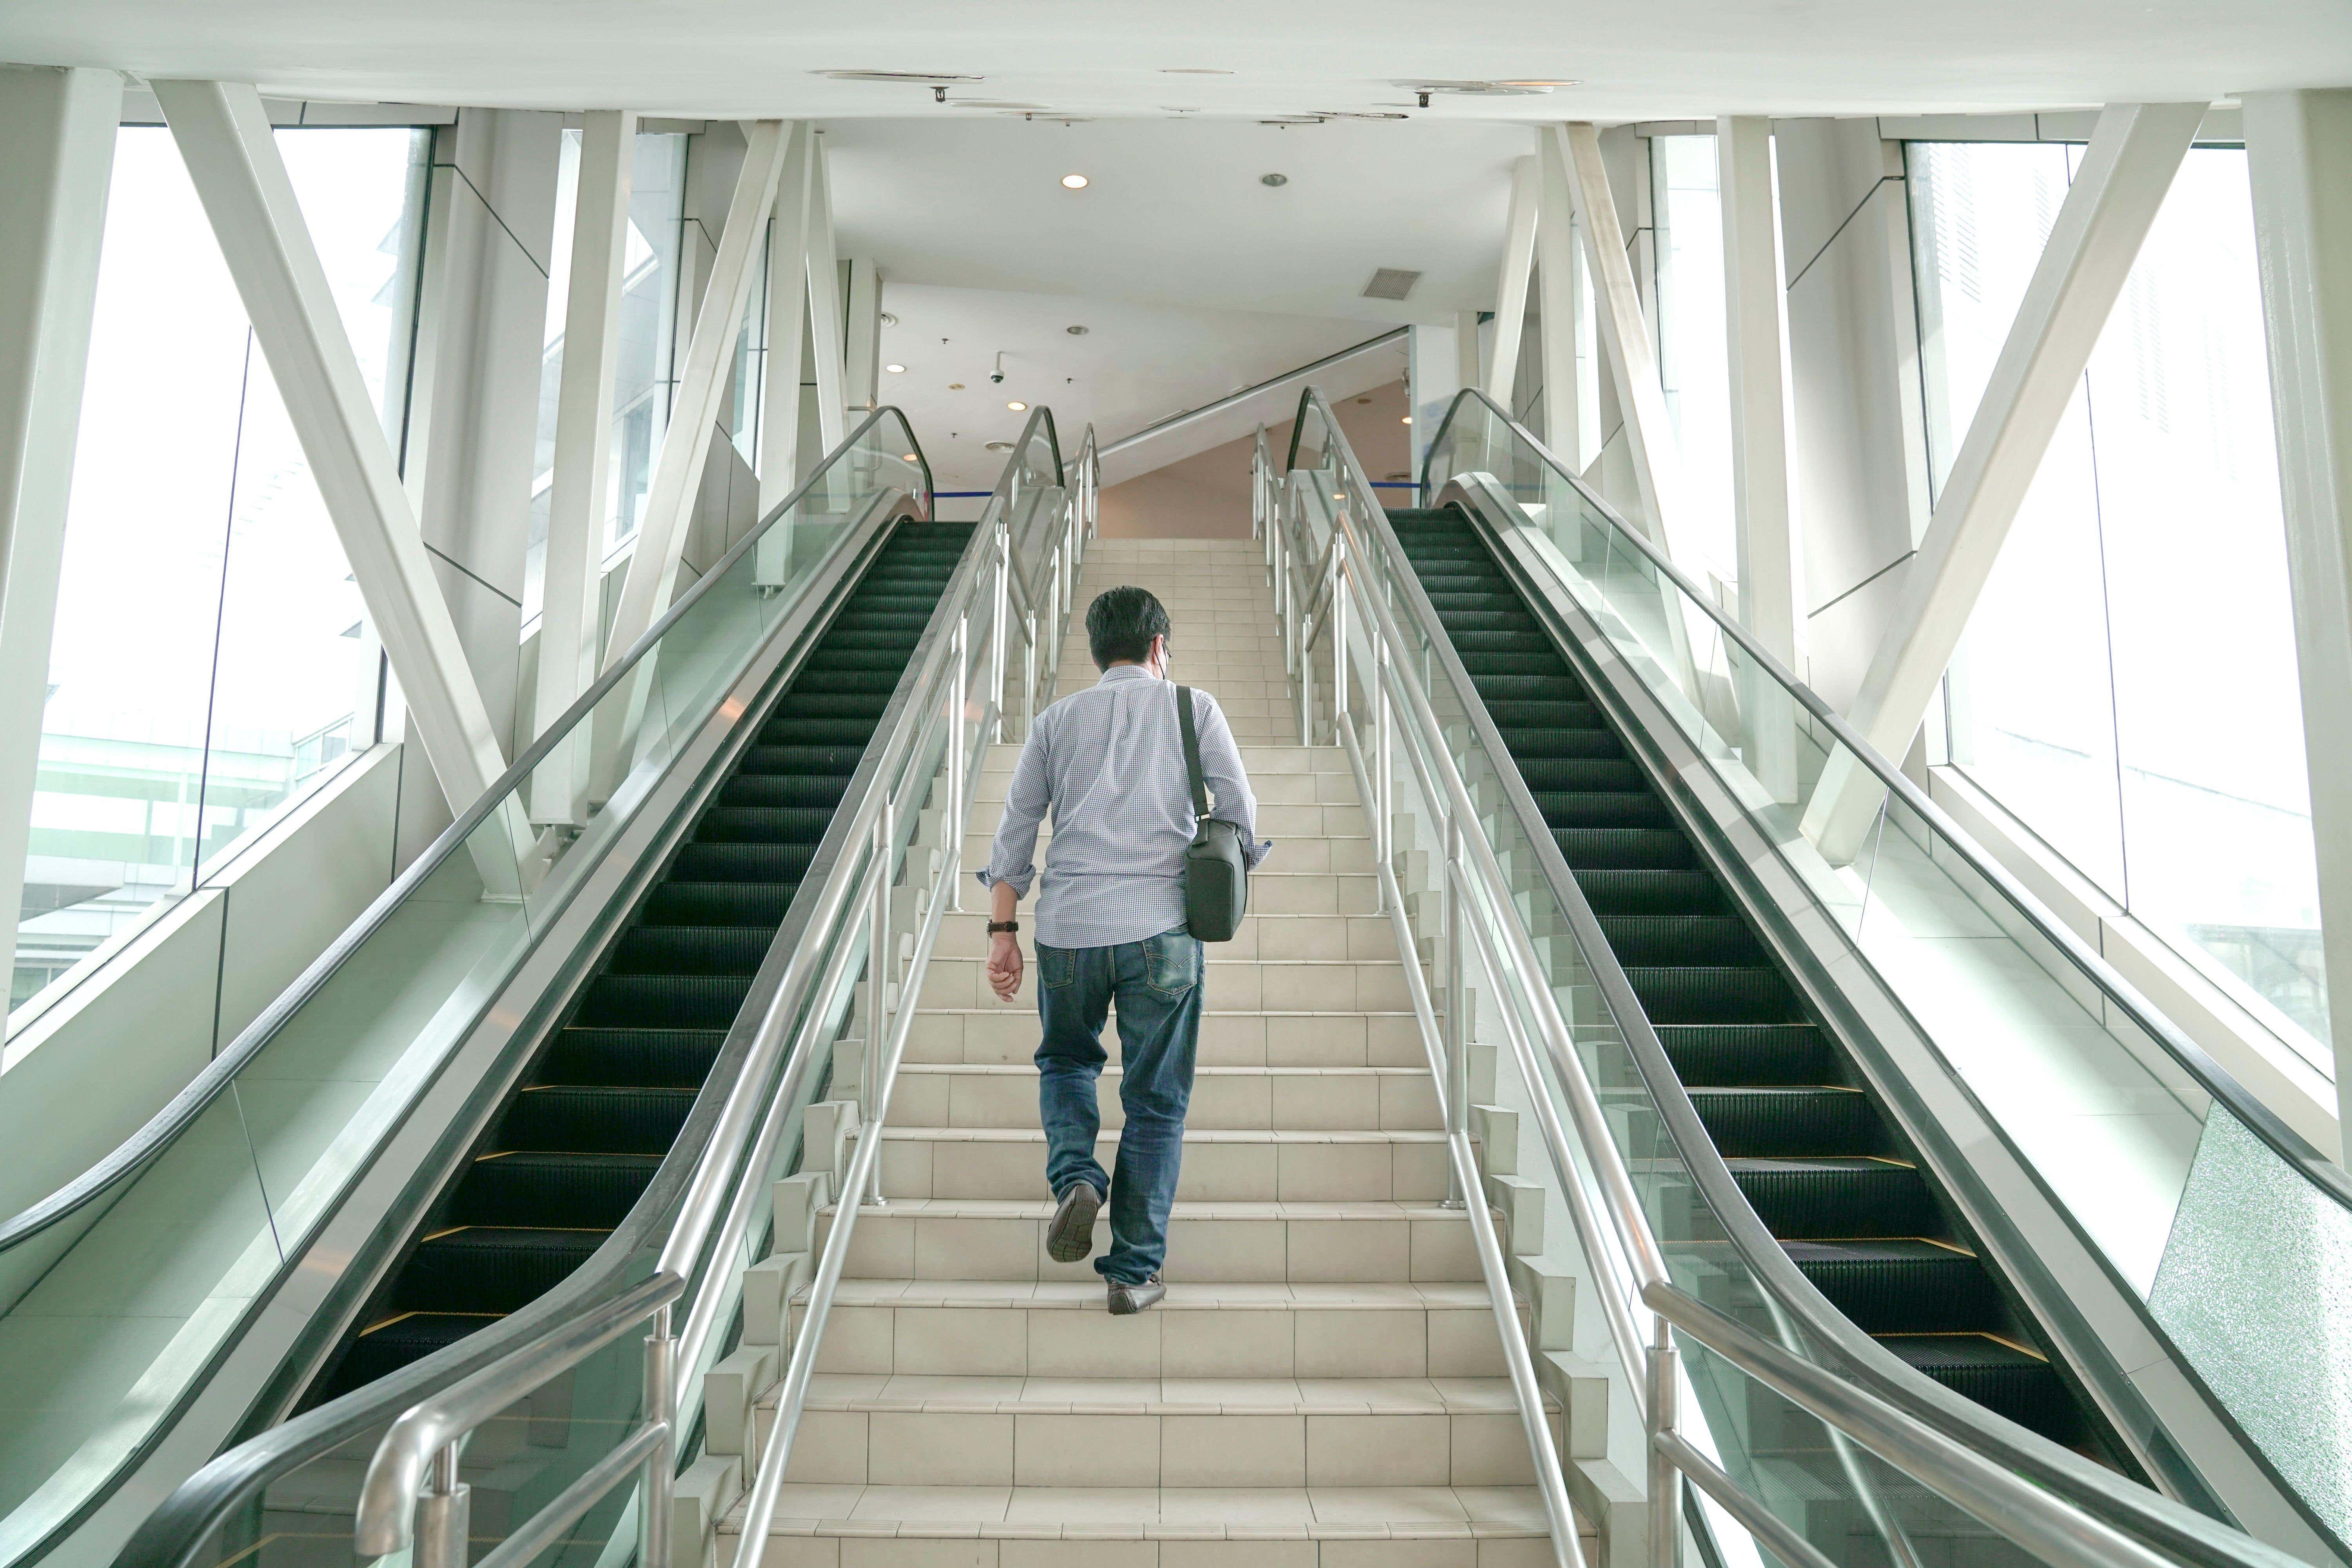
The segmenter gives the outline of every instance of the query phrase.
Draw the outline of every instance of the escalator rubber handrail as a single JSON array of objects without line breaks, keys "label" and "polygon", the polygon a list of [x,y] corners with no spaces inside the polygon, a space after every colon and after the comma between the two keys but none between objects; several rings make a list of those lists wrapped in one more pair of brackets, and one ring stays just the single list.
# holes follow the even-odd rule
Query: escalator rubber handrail
[{"label": "escalator rubber handrail", "polygon": [[869,428],[887,416],[898,417],[923,471],[922,511],[929,514],[931,473],[904,414],[887,405],[871,412],[798,487],[671,604],[670,607],[484,791],[360,916],[219,1055],[142,1126],[74,1180],[0,1225],[0,1252],[5,1252],[77,1212],[161,1156],[181,1132],[218,1099],[240,1071],[277,1034],[462,846],[466,840],[781,516],[799,503]]},{"label": "escalator rubber handrail", "polygon": [[[1983,1447],[2111,1527],[2210,1565],[2290,1562],[2285,1554],[2153,1490],[2139,1486],[1938,1385],[1860,1331],[1808,1281],[1755,1215],[1691,1104],[1622,969],[1549,831],[1528,830],[1537,864],[1570,921],[1570,932],[1640,1071],[1675,1149],[1730,1244],[1763,1288],[1868,1383],[1864,1396],[1970,1447]],[[1479,745],[1499,763],[1495,773],[1524,828],[1543,819],[1383,510],[1372,507],[1360,521],[1400,569],[1392,574],[1404,613],[1414,618],[1463,702]],[[1644,1289],[1645,1305],[1663,1310],[1662,1292],[1678,1299],[1667,1315],[1679,1321],[1694,1308],[1711,1318],[1721,1316],[1668,1280]],[[1327,404],[1310,388],[1301,400],[1297,426],[1318,403],[1346,463],[1360,479],[1361,469]]]},{"label": "escalator rubber handrail", "polygon": [[1459,409],[1474,401],[1500,420],[1612,527],[1622,542],[1643,556],[1819,722],[1906,806],[1921,816],[1976,874],[1993,886],[2029,922],[2209,1092],[2309,1182],[2347,1209],[2352,1209],[2352,1175],[2327,1159],[2145,998],[2068,925],[2049,913],[2007,868],[1981,851],[1930,795],[1856,732],[1831,706],[1693,584],[1680,569],[1526,428],[1478,388],[1465,388],[1453,400],[1423,461],[1420,489],[1427,497],[1431,467]]}]

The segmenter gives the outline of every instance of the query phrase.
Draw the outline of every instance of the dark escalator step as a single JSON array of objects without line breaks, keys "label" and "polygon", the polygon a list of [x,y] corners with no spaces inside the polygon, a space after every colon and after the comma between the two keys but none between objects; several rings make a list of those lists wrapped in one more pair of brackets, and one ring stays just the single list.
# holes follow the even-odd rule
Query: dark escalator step
[{"label": "dark escalator step", "polygon": [[488,1154],[473,1163],[461,1182],[448,1220],[455,1225],[612,1229],[619,1225],[661,1163],[658,1155],[522,1152]]},{"label": "dark escalator step", "polygon": [[2002,1307],[1990,1276],[1978,1258],[1947,1244],[1918,1238],[1880,1240],[1788,1241],[1783,1247],[1794,1263],[1840,1312],[1868,1333],[1942,1333],[1977,1329],[2000,1321]]},{"label": "dark escalator step", "polygon": [[496,1136],[499,1145],[505,1150],[547,1152],[659,1155],[667,1152],[697,1097],[697,1089],[553,1085],[524,1089],[508,1110]]},{"label": "dark escalator step", "polygon": [[864,743],[813,744],[796,737],[793,742],[778,744],[761,743],[747,748],[736,776],[741,778],[761,775],[814,773],[835,774],[845,780],[854,772],[864,752]]},{"label": "dark escalator step", "polygon": [[1483,630],[1449,628],[1452,639],[1465,662],[1475,657],[1484,658],[1501,653],[1557,655],[1550,639],[1538,630]]},{"label": "dark escalator step", "polygon": [[1786,1158],[1827,1155],[1861,1155],[1885,1152],[1885,1126],[1865,1095],[1857,1089],[1821,1086],[1690,1087],[1688,1094],[1719,1152],[1727,1157]]},{"label": "dark escalator step", "polygon": [[866,691],[822,691],[796,685],[772,710],[761,732],[763,742],[788,742],[798,721],[808,719],[858,719],[872,726],[886,711],[890,695],[888,689]]},{"label": "dark escalator step", "polygon": [[1789,985],[1776,968],[1761,965],[1727,965],[1625,966],[1627,976],[1654,1025],[1759,1022],[1789,1023],[1803,1021],[1803,1015]]},{"label": "dark escalator step", "polygon": [[643,975],[604,973],[593,980],[573,1022],[585,1026],[643,1026],[681,1028],[724,1028],[732,1023],[750,987],[752,976]]},{"label": "dark escalator step", "polygon": [[773,932],[761,927],[736,925],[640,925],[624,935],[606,971],[614,973],[666,974],[750,975],[756,973],[772,943]]},{"label": "dark escalator step", "polygon": [[[1759,964],[1768,961],[1746,922],[1727,915],[1695,914],[1691,915],[1614,915],[1603,917],[1601,924],[1620,963],[1627,966]],[[1742,1078],[1702,1081],[1745,1082]]]},{"label": "dark escalator step", "polygon": [[762,726],[760,751],[783,744],[783,736],[789,735],[791,743],[810,747],[845,747],[860,756],[877,726],[873,718],[838,719],[811,717],[796,719],[780,731],[775,726]]},{"label": "dark escalator step", "polygon": [[1539,792],[1534,796],[1548,826],[1555,829],[1606,827],[1645,828],[1672,826],[1673,818],[1662,801],[1647,791],[1611,792],[1592,791],[1585,792]]},{"label": "dark escalator step", "polygon": [[1580,690],[1580,683],[1575,683],[1559,654],[1548,648],[1540,651],[1515,652],[1478,652],[1463,655],[1464,663],[1476,679],[1517,676],[1544,678],[1551,690],[1559,690],[1563,681]]},{"label": "dark escalator step", "polygon": [[871,648],[839,640],[828,634],[803,664],[803,674],[824,671],[888,672],[894,679],[906,667],[905,650],[896,646],[880,648]]},{"label": "dark escalator step", "polygon": [[837,623],[826,630],[822,647],[827,648],[881,650],[905,656],[919,645],[920,627],[915,627],[905,630],[861,630],[845,627]]},{"label": "dark escalator step", "polygon": [[1610,791],[1627,792],[1646,789],[1647,784],[1638,766],[1621,759],[1545,758],[1529,757],[1517,759],[1522,778],[1531,792]]},{"label": "dark escalator step", "polygon": [[1556,674],[1486,674],[1475,668],[1471,670],[1472,681],[1483,700],[1491,704],[1518,700],[1557,701],[1571,700],[1584,689],[1563,667]]},{"label": "dark escalator step", "polygon": [[727,1037],[724,1030],[571,1027],[561,1031],[535,1073],[541,1082],[699,1089]]},{"label": "dark escalator step", "polygon": [[1947,1388],[2063,1444],[2077,1442],[2084,1420],[2054,1368],[2037,1354],[1983,1333],[1876,1336],[1885,1347]]},{"label": "dark escalator step", "polygon": [[402,1269],[393,1298],[395,1308],[448,1313],[509,1313],[529,1303],[569,1277],[604,1241],[607,1231],[468,1226],[449,1231],[423,1241]]},{"label": "dark escalator step", "polygon": [[1581,688],[1563,673],[1552,697],[1536,700],[1505,700],[1485,699],[1486,707],[1499,731],[1589,730],[1607,732],[1599,709],[1581,696]]},{"label": "dark escalator step", "polygon": [[845,607],[827,631],[846,630],[903,634],[919,638],[929,619],[929,611],[916,608],[903,610],[862,606],[853,603]]},{"label": "dark escalator step", "polygon": [[1720,889],[1709,873],[1693,868],[1654,869],[1574,866],[1575,878],[1590,906],[1600,916],[1722,912],[1727,907]]},{"label": "dark escalator step", "polygon": [[1507,608],[1461,611],[1444,616],[1444,625],[1450,632],[1473,631],[1522,633],[1535,633],[1538,626],[1533,616],[1518,604]]},{"label": "dark escalator step", "polygon": [[1842,1077],[1837,1051],[1823,1033],[1813,1025],[1735,1025],[1660,1026],[1655,1032],[1679,1078],[1686,1085],[1822,1085],[1835,1082]]},{"label": "dark escalator step", "polygon": [[1623,747],[1615,733],[1604,728],[1501,728],[1502,740],[1516,761],[1551,759],[1621,759],[1623,755]]},{"label": "dark escalator step", "polygon": [[684,881],[797,883],[805,874],[814,859],[816,844],[696,843],[682,846],[669,875]]},{"label": "dark escalator step", "polygon": [[791,690],[792,698],[802,698],[822,694],[879,696],[886,699],[898,685],[905,666],[890,669],[803,669],[795,676]]},{"label": "dark escalator step", "polygon": [[748,807],[722,805],[707,808],[696,825],[696,842],[700,844],[787,845],[813,845],[822,838],[835,814],[833,807]]},{"label": "dark escalator step", "polygon": [[1443,618],[1450,624],[1453,616],[1459,613],[1521,608],[1522,601],[1516,593],[1499,586],[1488,591],[1438,589],[1429,591],[1429,598]]},{"label": "dark escalator step", "polygon": [[1906,1163],[1886,1159],[1781,1159],[1735,1157],[1726,1163],[1765,1228],[1779,1238],[1880,1238],[1935,1236],[1946,1226],[1918,1172]]},{"label": "dark escalator step", "polygon": [[1555,830],[1553,836],[1570,868],[1580,872],[1587,868],[1624,869],[1684,869],[1693,868],[1696,857],[1683,834],[1672,829],[1639,828],[1573,828]]},{"label": "dark escalator step", "polygon": [[330,1397],[360,1388],[455,1343],[495,1321],[503,1314],[442,1313],[411,1311],[362,1331],[352,1341],[324,1392]]},{"label": "dark escalator step", "polygon": [[658,885],[650,894],[641,917],[641,925],[737,925],[762,928],[771,934],[781,925],[797,890],[797,883],[709,882],[673,879]]},{"label": "dark escalator step", "polygon": [[736,774],[721,787],[719,804],[732,807],[820,807],[829,810],[837,807],[846,792],[848,773],[822,773],[801,774]]}]

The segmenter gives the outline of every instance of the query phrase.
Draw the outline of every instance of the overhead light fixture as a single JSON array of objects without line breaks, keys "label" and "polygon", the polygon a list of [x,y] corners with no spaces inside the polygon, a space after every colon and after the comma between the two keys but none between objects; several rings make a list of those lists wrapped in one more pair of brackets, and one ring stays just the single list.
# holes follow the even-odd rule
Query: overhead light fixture
[{"label": "overhead light fixture", "polygon": [[902,454],[902,460],[910,463],[919,461],[919,455],[913,452]]},{"label": "overhead light fixture", "polygon": [[899,324],[899,320],[895,314],[886,311],[880,313],[879,320],[884,326],[894,327]]},{"label": "overhead light fixture", "polygon": [[1316,110],[1318,118],[1392,121],[1408,120],[1410,116],[1403,112],[1379,110]]},{"label": "overhead light fixture", "polygon": [[1277,188],[1288,184],[1288,176],[1279,173],[1269,173],[1260,176],[1260,183],[1265,186]]},{"label": "overhead light fixture", "polygon": [[887,373],[898,374],[903,374],[906,370],[907,366],[898,363],[891,363],[885,366]]},{"label": "overhead light fixture", "polygon": [[984,449],[990,451],[1011,451],[1014,446],[1014,442],[1004,440],[995,440],[984,443]]},{"label": "overhead light fixture", "polygon": [[953,391],[960,391],[965,389],[965,384],[960,383],[949,384],[948,389]]},{"label": "overhead light fixture", "polygon": [[810,73],[829,79],[932,85],[982,81],[983,77],[972,74],[865,69],[824,69]]},{"label": "overhead light fixture", "polygon": [[1515,96],[1549,93],[1557,88],[1580,85],[1576,80],[1519,79],[1511,80],[1399,80],[1391,84],[1413,92],[1421,108],[1429,108],[1432,95],[1486,96]]},{"label": "overhead light fixture", "polygon": [[1413,423],[1412,416],[1409,415],[1402,416],[1402,423],[1408,426]]},{"label": "overhead light fixture", "polygon": [[1022,401],[1014,400],[1007,403],[1006,407],[1013,412],[1025,412],[1028,405]]},{"label": "overhead light fixture", "polygon": [[1081,174],[1073,173],[1062,176],[1060,183],[1064,188],[1075,191],[1087,188],[1090,183],[1088,177]]},{"label": "overhead light fixture", "polygon": [[1066,328],[1066,331],[1068,335],[1076,336],[1083,336],[1088,333],[1089,328],[1084,325],[1073,324]]},{"label": "overhead light fixture", "polygon": [[1318,125],[1325,122],[1321,116],[1313,114],[1265,117],[1259,120],[1259,124],[1285,128],[1294,125]]}]

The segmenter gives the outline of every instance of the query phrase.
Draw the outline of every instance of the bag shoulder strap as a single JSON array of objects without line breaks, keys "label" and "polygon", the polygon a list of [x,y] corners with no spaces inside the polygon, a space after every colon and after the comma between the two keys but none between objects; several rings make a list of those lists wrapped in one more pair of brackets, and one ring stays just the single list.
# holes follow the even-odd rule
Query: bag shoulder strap
[{"label": "bag shoulder strap", "polygon": [[1182,746],[1196,816],[1205,822],[1209,816],[1210,806],[1205,785],[1192,700],[1192,688],[1178,686],[1175,692]]}]

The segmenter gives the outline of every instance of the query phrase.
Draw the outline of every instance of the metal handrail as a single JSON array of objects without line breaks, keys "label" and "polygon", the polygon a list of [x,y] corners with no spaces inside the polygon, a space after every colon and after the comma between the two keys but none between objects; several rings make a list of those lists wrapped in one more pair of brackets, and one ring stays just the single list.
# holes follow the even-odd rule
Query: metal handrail
[{"label": "metal handrail", "polygon": [[1429,494],[1431,468],[1460,409],[1475,401],[1500,422],[1608,523],[1618,540],[1643,556],[1733,642],[1906,808],[1921,816],[1974,873],[1991,884],[2028,921],[2210,1093],[2275,1152],[2340,1205],[2352,1209],[2352,1176],[2305,1141],[2143,996],[2069,925],[2051,915],[2003,865],[1983,852],[1924,790],[1853,730],[1833,708],[1687,577],[1658,546],[1635,528],[1520,423],[1477,388],[1465,388],[1454,399],[1424,458],[1421,481],[1423,497]]},{"label": "metal handrail", "polygon": [[[1432,780],[1412,744],[1406,755],[1433,805],[1442,801],[1450,820],[1445,890],[1469,894],[1448,906],[1486,915],[1501,947],[1485,946],[1486,967],[1528,998],[1599,1189],[1606,1228],[1576,1195],[1582,1178],[1542,1108],[1540,1083],[1530,1081],[1548,1153],[1588,1252],[1599,1267],[1622,1259],[1636,1300],[1674,1327],[2042,1560],[2093,1568],[2145,1568],[2166,1560],[2115,1524],[2032,1483],[1871,1390],[1811,1363],[1714,1310],[1673,1284],[1601,1109],[1509,892],[1411,661],[1389,654],[1405,644],[1381,595],[1360,581],[1348,560],[1365,550],[1352,511],[1372,530],[1431,647],[1451,651],[1372,490],[1328,405],[1311,387],[1302,397],[1298,424],[1319,409],[1355,502],[1333,512],[1334,535],[1347,537],[1339,566],[1378,653],[1374,689],[1383,700],[1382,723],[1402,705],[1438,776]],[[2215,1561],[2275,1566],[2294,1559],[2156,1494],[2116,1481],[2135,1496],[2098,1493],[2095,1503],[2125,1512],[2140,1533]],[[1672,1378],[1659,1376],[1662,1345],[1645,1346],[1624,1297],[1601,1292],[1614,1343],[1637,1389],[1646,1386],[1653,1463],[1674,1468],[1694,1449],[1672,1441]],[[1656,1046],[1646,1018],[1580,896],[1564,898],[1572,934],[1622,1034]],[[1334,725],[1353,753],[1361,753],[1348,708],[1344,634],[1334,640]],[[1385,861],[1390,782],[1384,772],[1363,781],[1377,820],[1376,842]],[[1735,1226],[1725,1229],[1769,1292],[1785,1285]],[[1997,1450],[2016,1448],[1997,1434],[1999,1418],[1979,1411],[1976,1426]],[[1675,1510],[1662,1505],[1654,1474],[1653,1521],[1671,1533]],[[1785,1303],[1811,1322],[1820,1312],[1801,1297]],[[1455,659],[1447,659],[1448,680],[1465,680]],[[1286,506],[1283,521],[1303,529]]]}]

